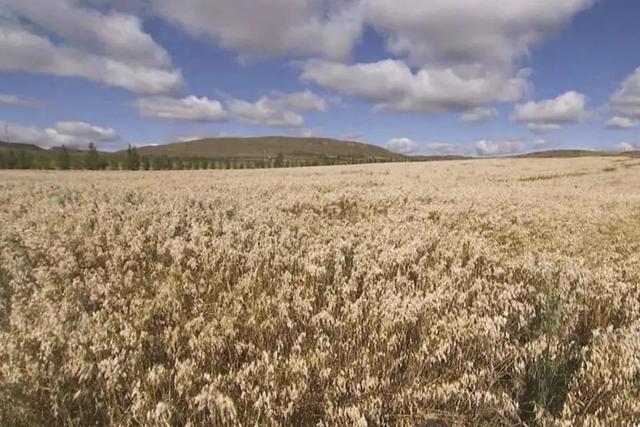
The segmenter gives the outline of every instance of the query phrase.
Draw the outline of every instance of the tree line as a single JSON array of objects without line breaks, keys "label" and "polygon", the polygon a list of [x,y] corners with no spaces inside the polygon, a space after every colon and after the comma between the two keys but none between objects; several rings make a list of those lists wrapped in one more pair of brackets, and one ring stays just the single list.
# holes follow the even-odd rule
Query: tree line
[{"label": "tree line", "polygon": [[374,163],[396,161],[391,159],[337,156],[336,157],[322,156],[310,159],[287,159],[281,152],[275,156],[256,159],[212,158],[174,158],[166,156],[141,156],[135,147],[131,146],[122,154],[101,153],[97,151],[95,144],[91,143],[87,152],[72,152],[64,146],[45,153],[33,152],[25,150],[0,150],[0,169],[101,170],[183,170],[206,169],[243,169],[297,167],[330,165]]}]

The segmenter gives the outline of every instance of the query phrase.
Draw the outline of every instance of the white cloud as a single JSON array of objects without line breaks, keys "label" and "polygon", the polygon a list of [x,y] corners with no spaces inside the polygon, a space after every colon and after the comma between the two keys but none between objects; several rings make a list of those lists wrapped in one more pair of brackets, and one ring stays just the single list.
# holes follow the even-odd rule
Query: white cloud
[{"label": "white cloud", "polygon": [[629,117],[615,116],[609,120],[605,123],[605,127],[612,129],[627,129],[634,128],[640,125],[640,120]]},{"label": "white cloud", "polygon": [[254,103],[236,99],[232,100],[228,102],[228,107],[230,111],[239,121],[251,124],[274,127],[302,127],[304,124],[304,119],[301,115],[294,112],[276,109],[270,106],[268,98],[262,98]]},{"label": "white cloud", "polygon": [[328,107],[325,99],[313,93],[309,89],[301,92],[295,92],[286,94],[284,93],[275,93],[270,102],[274,106],[281,109],[287,109],[300,112],[307,111],[318,111],[322,112],[326,111]]},{"label": "white cloud", "polygon": [[205,137],[201,136],[178,136],[176,139],[177,142],[187,142],[194,141],[202,139],[205,139]]},{"label": "white cloud", "polygon": [[151,0],[153,11],[167,20],[176,24],[192,35],[211,40],[220,46],[243,54],[255,56],[276,55],[318,55],[338,59],[346,59],[362,32],[361,7],[359,0],[336,1],[330,0],[268,0],[256,4],[256,0],[185,0],[178,2],[171,0]]},{"label": "white cloud", "polygon": [[138,110],[143,117],[154,118],[173,121],[197,121],[201,122],[212,121],[221,121],[226,119],[228,115],[221,103],[216,100],[211,100],[206,97],[197,97],[192,95],[181,99],[177,99],[168,97],[150,97],[137,99],[133,104]]},{"label": "white cloud", "polygon": [[179,70],[173,69],[168,54],[143,30],[141,21],[135,16],[114,12],[105,13],[84,7],[72,0],[59,0],[55,2],[44,2],[37,0],[4,0],[0,8],[0,70],[15,70],[64,76],[79,77],[110,85],[122,87],[138,93],[155,94],[179,90],[183,84],[182,76]]},{"label": "white cloud", "polygon": [[553,123],[529,123],[527,126],[530,131],[537,134],[541,134],[560,130],[563,129],[561,125]]},{"label": "white cloud", "polygon": [[396,56],[409,58],[414,65],[481,65],[485,67],[509,67],[517,58],[528,54],[531,46],[549,36],[572,18],[576,13],[589,7],[596,0],[540,0],[536,1],[524,0],[428,0],[265,0],[257,5],[254,0],[185,0],[178,2],[171,0],[140,0],[132,3],[148,3],[152,12],[179,26],[192,35],[210,40],[222,47],[246,55],[321,56],[340,61],[346,59],[361,36],[365,25],[373,26],[386,41],[387,50]]},{"label": "white cloud", "polygon": [[304,126],[304,117],[299,113],[307,111],[326,111],[327,107],[326,101],[320,97],[307,90],[303,92],[298,92],[286,94],[281,93],[277,93],[270,97],[264,96],[252,103],[243,100],[235,99],[230,100],[227,104],[229,110],[235,118],[242,122],[258,125],[274,127],[283,127],[298,128]]},{"label": "white cloud", "polygon": [[0,94],[0,105],[12,106],[26,108],[37,108],[43,106],[44,102],[37,99],[26,98],[11,94]]},{"label": "white cloud", "polygon": [[[562,27],[577,13],[591,6],[595,0],[541,0],[537,1],[523,0],[428,0],[268,0],[261,4],[258,13],[246,13],[256,8],[255,0],[187,0],[177,3],[172,0],[149,0],[153,12],[178,25],[192,35],[208,39],[222,47],[249,56],[316,57],[303,66],[302,78],[343,93],[375,103],[377,107],[387,110],[424,113],[469,110],[490,102],[511,102],[519,100],[530,88],[527,70],[517,70],[518,61],[529,54],[529,49]],[[366,64],[344,65],[366,25],[373,27],[384,40],[387,50],[398,59]],[[478,121],[492,117],[494,111],[487,109],[476,114],[469,113],[464,121]],[[290,115],[288,123],[300,122]],[[418,67],[414,71],[407,64]]]},{"label": "white cloud", "polygon": [[424,145],[426,150],[429,154],[440,155],[461,155],[469,153],[469,147],[464,145],[460,145],[448,143],[428,143]]},{"label": "white cloud", "polygon": [[552,131],[561,129],[563,124],[580,122],[586,118],[586,95],[573,91],[569,91],[553,99],[544,100],[539,102],[531,101],[524,104],[516,105],[514,111],[510,117],[514,121],[528,123],[529,130],[539,133]]},{"label": "white cloud", "polygon": [[57,0],[53,2],[44,2],[40,0],[3,0],[10,14],[28,21],[34,26],[47,33],[53,34],[60,40],[71,46],[97,55],[127,60],[139,65],[156,66],[169,66],[171,61],[167,52],[153,40],[151,36],[144,32],[140,19],[132,15],[115,12],[102,13],[98,10],[81,6],[81,2],[73,0]]},{"label": "white cloud", "polygon": [[492,68],[496,67],[509,68],[516,58],[529,54],[529,48],[557,30],[577,13],[591,6],[595,0],[482,0],[365,0],[365,20],[387,36],[387,49],[395,55],[407,55],[413,64],[423,66],[429,64],[460,65],[481,64],[485,67]]},{"label": "white cloud", "polygon": [[640,118],[640,66],[623,82],[621,86],[614,94],[611,98],[611,107],[617,112],[627,116]]},{"label": "white cloud", "polygon": [[393,138],[386,142],[385,146],[388,150],[405,155],[409,155],[417,153],[419,149],[419,145],[414,141],[408,138]]},{"label": "white cloud", "polygon": [[460,121],[466,123],[476,123],[488,120],[499,116],[499,112],[495,108],[477,107],[473,109],[465,112],[464,112],[460,118]]},{"label": "white cloud", "polygon": [[475,74],[475,70],[440,69],[428,70],[423,69],[415,73],[401,60],[384,60],[379,62],[348,65],[337,63],[314,60],[305,62],[301,78],[352,96],[358,97],[374,103],[377,109],[396,111],[429,113],[434,112],[467,110],[488,102],[496,101],[500,102],[515,101],[529,91],[529,85],[524,72],[515,77],[509,77],[499,73],[485,73]]},{"label": "white cloud", "polygon": [[[387,50],[399,59],[351,65],[322,61],[308,61],[303,67],[302,78],[349,95],[374,103],[378,109],[424,113],[485,109],[468,112],[462,121],[471,122],[491,118],[496,111],[483,106],[488,102],[514,102],[531,91],[527,70],[516,71],[519,58],[529,55],[529,48],[566,24],[577,13],[591,6],[594,0],[569,0],[561,2],[554,0],[489,0],[480,2],[476,0],[363,0],[364,22],[373,26],[386,41]],[[413,70],[408,64],[418,67]]]},{"label": "white cloud", "polygon": [[475,143],[475,149],[478,155],[487,156],[505,155],[519,153],[525,151],[526,145],[522,140],[508,140],[496,142],[489,140],[483,140]]},{"label": "white cloud", "polygon": [[614,148],[615,150],[625,152],[631,151],[640,150],[640,143],[621,142],[621,143],[615,145]]},{"label": "white cloud", "polygon": [[28,126],[16,124],[6,124],[9,134],[10,141],[14,142],[35,144],[44,148],[64,145],[68,147],[81,148],[85,148],[92,142],[99,146],[103,143],[111,143],[120,141],[120,137],[114,129],[95,126],[85,122],[75,121],[61,121],[55,123],[53,126],[44,128],[33,126]]},{"label": "white cloud", "polygon": [[533,145],[538,148],[545,148],[556,144],[555,142],[550,140],[544,139],[538,139],[533,142]]},{"label": "white cloud", "polygon": [[[477,0],[265,0],[258,4],[253,0],[129,0],[61,0],[45,2],[41,0],[2,0],[0,32],[0,70],[19,70],[85,78],[148,95],[159,95],[177,91],[184,86],[181,71],[173,67],[169,55],[144,30],[141,19],[133,14],[155,14],[197,37],[209,40],[244,57],[281,56],[292,58],[324,58],[305,63],[302,77],[338,91],[373,102],[381,109],[423,113],[472,110],[490,102],[515,102],[530,89],[527,72],[518,69],[521,58],[529,54],[529,49],[569,21],[575,14],[591,5],[595,0],[488,0],[481,2]],[[367,64],[344,65],[366,26],[373,26],[384,40],[387,49],[396,59]],[[295,108],[286,108],[277,123],[300,126]],[[493,109],[485,108],[479,115],[469,112],[463,121],[477,121],[491,117]],[[270,115],[256,110],[254,116]],[[237,107],[246,111],[249,106],[242,104]]]},{"label": "white cloud", "polygon": [[120,138],[119,137],[114,129],[94,126],[85,122],[77,121],[60,121],[55,124],[54,129],[57,134],[64,135],[76,138],[80,140],[91,140],[99,142],[102,141],[114,141]]}]

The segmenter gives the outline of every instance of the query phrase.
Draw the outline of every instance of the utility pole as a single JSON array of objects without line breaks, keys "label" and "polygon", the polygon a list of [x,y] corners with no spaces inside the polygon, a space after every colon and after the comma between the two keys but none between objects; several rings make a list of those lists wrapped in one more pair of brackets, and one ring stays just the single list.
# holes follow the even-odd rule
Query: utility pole
[{"label": "utility pole", "polygon": [[9,124],[5,123],[5,128],[6,142],[8,143],[10,142],[9,137],[8,129],[8,125]]}]

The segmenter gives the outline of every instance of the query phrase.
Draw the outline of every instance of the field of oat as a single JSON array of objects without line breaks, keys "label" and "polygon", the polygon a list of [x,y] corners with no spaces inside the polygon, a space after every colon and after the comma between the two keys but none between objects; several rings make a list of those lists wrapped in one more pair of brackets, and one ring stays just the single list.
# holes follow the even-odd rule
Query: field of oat
[{"label": "field of oat", "polygon": [[450,426],[465,425],[627,425],[640,421],[640,160],[596,157],[580,159],[508,159],[291,169],[161,172],[0,172],[0,425],[299,425],[412,426],[435,419]]}]

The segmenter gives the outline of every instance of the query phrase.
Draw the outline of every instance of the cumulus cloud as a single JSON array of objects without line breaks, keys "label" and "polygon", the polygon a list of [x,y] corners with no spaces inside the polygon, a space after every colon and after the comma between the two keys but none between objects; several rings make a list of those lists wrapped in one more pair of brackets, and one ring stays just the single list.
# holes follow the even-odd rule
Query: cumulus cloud
[{"label": "cumulus cloud", "polygon": [[134,105],[143,117],[174,121],[193,121],[197,122],[220,121],[227,119],[227,113],[221,103],[216,100],[211,100],[206,97],[197,97],[192,95],[181,99],[177,99],[168,97],[155,97],[141,98],[135,101]]},{"label": "cumulus cloud", "polygon": [[[528,55],[530,47],[558,29],[580,11],[590,6],[595,0],[538,0],[489,0],[485,1],[411,0],[265,0],[257,12],[255,0],[185,0],[181,2],[170,0],[62,0],[44,3],[39,0],[4,0],[0,12],[3,19],[0,25],[0,69],[17,70],[85,78],[148,95],[166,94],[183,88],[182,74],[172,66],[168,53],[145,32],[138,14],[147,13],[159,16],[193,35],[245,56],[270,56],[324,58],[307,62],[302,77],[340,92],[370,101],[382,109],[411,112],[468,111],[490,102],[511,102],[519,100],[530,88],[527,71],[517,70],[518,58]],[[344,65],[366,26],[373,26],[384,40],[386,48],[396,59],[367,64]],[[298,126],[299,116],[292,107],[278,119],[266,121]],[[489,118],[495,113],[488,109],[469,112],[463,121],[477,121]],[[263,105],[257,105],[251,115],[268,116]],[[237,109],[250,110],[248,105],[236,102]]]},{"label": "cumulus cloud", "polygon": [[166,51],[154,41],[150,35],[144,32],[140,19],[133,15],[115,12],[103,13],[95,9],[80,6],[81,2],[70,0],[57,0],[53,2],[43,2],[39,0],[2,0],[10,12],[16,16],[28,21],[33,25],[50,34],[54,34],[57,38],[72,46],[95,54],[132,61],[138,64],[154,66],[159,65],[169,66],[171,62]]},{"label": "cumulus cloud", "polygon": [[232,115],[239,121],[256,125],[275,127],[280,127],[299,128],[304,126],[304,117],[299,113],[307,111],[326,111],[327,107],[326,101],[321,97],[307,90],[302,92],[296,92],[287,94],[281,93],[276,93],[271,96],[264,96],[254,102],[250,102],[238,99],[233,99],[228,101],[227,105]]},{"label": "cumulus cloud", "polygon": [[8,131],[10,142],[28,143],[37,145],[46,148],[64,145],[68,147],[79,148],[85,148],[92,142],[99,146],[120,141],[120,137],[114,129],[97,126],[85,122],[77,121],[61,121],[55,123],[53,126],[44,128],[33,126],[28,126],[17,124],[0,124],[7,127]]},{"label": "cumulus cloud", "polygon": [[629,117],[615,116],[609,120],[605,123],[605,127],[609,129],[627,129],[634,128],[640,125],[640,120]]},{"label": "cumulus cloud", "polygon": [[428,113],[435,112],[467,110],[488,102],[497,101],[515,101],[529,91],[529,84],[525,74],[509,77],[499,73],[482,73],[478,75],[453,69],[420,70],[415,74],[408,65],[399,60],[385,60],[377,62],[348,65],[332,62],[314,60],[304,63],[301,78],[342,93],[360,98],[374,103],[377,109],[395,111]]},{"label": "cumulus cloud", "polygon": [[412,63],[420,66],[437,64],[452,65],[480,64],[489,68],[509,68],[515,59],[529,53],[529,48],[557,30],[577,13],[591,6],[595,0],[535,0],[456,0],[365,0],[365,20],[385,35],[389,52],[399,56],[407,56]]},{"label": "cumulus cloud", "polygon": [[[373,102],[381,109],[423,113],[470,110],[488,102],[511,102],[520,99],[530,87],[526,71],[516,69],[517,60],[529,54],[530,47],[544,39],[567,23],[575,14],[591,6],[595,0],[542,0],[533,2],[528,0],[465,0],[453,2],[448,0],[297,0],[267,0],[258,13],[246,13],[255,8],[254,0],[221,0],[217,1],[189,0],[178,3],[171,0],[149,0],[153,12],[196,36],[211,40],[221,47],[246,55],[306,56],[325,59],[309,61],[304,67],[302,78],[343,93]],[[367,25],[375,28],[385,42],[386,49],[398,59],[366,64],[345,65],[345,61]],[[490,118],[494,111],[488,110],[467,115],[468,122]],[[418,67],[414,72],[409,65]]]},{"label": "cumulus cloud", "polygon": [[546,132],[561,129],[561,124],[575,123],[583,120],[586,116],[586,95],[573,91],[569,91],[555,98],[541,101],[530,101],[524,104],[516,105],[514,111],[510,117],[513,121],[528,123],[529,129],[535,132]]},{"label": "cumulus cloud", "polygon": [[178,136],[176,139],[177,142],[187,142],[194,141],[206,138],[202,136],[198,136],[192,135],[190,136]]},{"label": "cumulus cloud", "polygon": [[560,130],[563,129],[561,125],[553,123],[529,123],[527,126],[530,131],[537,134],[541,134]]},{"label": "cumulus cloud", "polygon": [[254,103],[236,99],[229,101],[228,107],[235,118],[242,122],[257,125],[276,127],[302,127],[304,124],[304,119],[301,115],[291,111],[284,111],[270,106],[268,98],[261,98]]},{"label": "cumulus cloud", "polygon": [[428,143],[424,145],[427,153],[435,155],[461,155],[469,153],[469,146],[447,143]]},{"label": "cumulus cloud", "polygon": [[610,102],[613,109],[617,112],[630,117],[640,118],[640,66],[623,82],[621,86],[613,95]]},{"label": "cumulus cloud", "polygon": [[409,155],[417,153],[419,150],[419,145],[414,141],[408,138],[394,138],[387,141],[384,146],[389,150],[400,154]]},{"label": "cumulus cloud", "polygon": [[11,94],[0,94],[0,105],[12,106],[26,108],[37,108],[43,106],[44,102],[38,99],[26,98]]},{"label": "cumulus cloud", "polygon": [[105,13],[83,6],[78,2],[70,0],[61,0],[54,2],[44,2],[37,0],[4,0],[0,8],[0,70],[23,71],[84,78],[106,84],[125,88],[138,93],[155,94],[176,91],[182,87],[183,81],[180,71],[173,68],[168,53],[143,31],[141,20],[136,16],[115,12]]},{"label": "cumulus cloud", "polygon": [[362,25],[361,2],[357,0],[349,0],[337,2],[332,0],[267,0],[258,5],[254,0],[185,0],[178,2],[171,0],[151,0],[152,10],[170,22],[174,23],[193,36],[211,40],[221,47],[247,55],[259,56],[272,55],[317,55],[337,59],[344,59],[349,56],[354,45],[361,35]]},{"label": "cumulus cloud", "polygon": [[178,3],[171,0],[147,0],[150,11],[179,26],[192,35],[210,40],[223,48],[250,55],[302,55],[321,56],[341,60],[347,57],[360,37],[365,24],[374,27],[384,39],[388,51],[396,56],[407,57],[414,65],[423,66],[427,64],[463,65],[478,64],[492,68],[510,66],[515,59],[528,54],[531,46],[547,37],[566,23],[577,13],[591,6],[595,0],[541,0],[533,2],[528,0],[461,0],[454,2],[447,0],[345,0],[265,0],[260,6],[259,13],[247,13],[256,9],[255,0],[185,0]]},{"label": "cumulus cloud", "polygon": [[622,142],[620,143],[615,145],[614,148],[615,150],[625,152],[640,150],[640,143]]},{"label": "cumulus cloud", "polygon": [[523,152],[527,146],[522,140],[510,140],[500,141],[482,140],[475,144],[476,153],[482,156],[492,156],[513,154]]},{"label": "cumulus cloud", "polygon": [[499,112],[495,108],[477,107],[465,112],[460,116],[460,121],[464,123],[476,123],[488,120],[499,116]]},{"label": "cumulus cloud", "polygon": [[546,148],[550,146],[552,146],[556,144],[554,141],[546,139],[538,139],[533,142],[534,147],[539,148]]},{"label": "cumulus cloud", "polygon": [[[343,93],[373,102],[381,109],[427,113],[443,111],[466,111],[488,102],[511,102],[520,99],[529,87],[528,76],[525,71],[516,69],[518,59],[529,54],[530,47],[552,34],[579,12],[591,6],[595,0],[542,0],[533,2],[528,0],[490,0],[486,1],[412,0],[268,0],[262,4],[259,13],[246,13],[256,8],[254,0],[186,0],[180,3],[170,0],[149,0],[152,12],[179,26],[194,36],[210,40],[217,45],[244,55],[324,58],[306,63],[302,77]],[[373,26],[383,39],[387,50],[398,59],[368,64],[344,65],[365,26]],[[469,122],[489,118],[486,110],[477,118],[468,114]],[[288,122],[298,121],[291,114]],[[414,73],[409,65],[418,67]]]},{"label": "cumulus cloud", "polygon": [[309,90],[290,93],[275,93],[270,100],[271,105],[275,106],[281,109],[287,109],[300,112],[309,111],[316,111],[323,112],[327,110],[328,106],[325,99],[315,94]]}]

